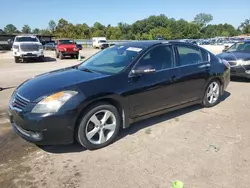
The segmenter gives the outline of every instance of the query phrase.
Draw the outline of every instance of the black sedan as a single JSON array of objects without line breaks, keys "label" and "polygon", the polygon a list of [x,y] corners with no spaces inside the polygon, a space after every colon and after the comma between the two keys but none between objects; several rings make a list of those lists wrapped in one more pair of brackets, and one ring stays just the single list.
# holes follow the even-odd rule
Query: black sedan
[{"label": "black sedan", "polygon": [[250,78],[250,41],[245,41],[241,42],[238,42],[233,45],[227,49],[223,51],[223,53],[216,55],[222,59],[226,60],[230,64],[231,70],[231,76],[235,76],[240,77]]},{"label": "black sedan", "polygon": [[82,48],[83,48],[81,44],[78,44],[76,43],[77,48],[80,50],[82,50]]},{"label": "black sedan", "polygon": [[201,104],[205,107],[211,107],[217,104],[230,80],[230,69],[223,61],[204,49],[191,44],[173,41],[159,41],[134,42],[112,46],[98,53],[79,65],[54,71],[37,76],[23,83],[16,89],[11,97],[9,108],[10,120],[14,130],[23,138],[39,145],[63,144],[70,143],[76,140],[83,146],[89,149],[95,149],[103,147],[114,141],[118,134],[120,128],[128,128],[131,123],[154,116],[195,104]]}]

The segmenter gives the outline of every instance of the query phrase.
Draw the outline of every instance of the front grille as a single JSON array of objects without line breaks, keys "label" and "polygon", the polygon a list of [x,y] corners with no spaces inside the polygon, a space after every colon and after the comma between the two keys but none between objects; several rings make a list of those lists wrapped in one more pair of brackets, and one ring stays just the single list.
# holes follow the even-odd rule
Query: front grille
[{"label": "front grille", "polygon": [[32,51],[39,51],[39,45],[35,44],[22,44],[20,45],[21,51],[27,52]]},{"label": "front grille", "polygon": [[231,61],[227,62],[231,65],[229,66],[236,66],[238,64],[236,63],[238,62],[234,61],[229,62]]},{"label": "front grille", "polygon": [[14,108],[18,108],[16,109],[22,110],[28,105],[30,101],[29,100],[24,98],[18,94],[15,94],[12,98],[12,107]]}]

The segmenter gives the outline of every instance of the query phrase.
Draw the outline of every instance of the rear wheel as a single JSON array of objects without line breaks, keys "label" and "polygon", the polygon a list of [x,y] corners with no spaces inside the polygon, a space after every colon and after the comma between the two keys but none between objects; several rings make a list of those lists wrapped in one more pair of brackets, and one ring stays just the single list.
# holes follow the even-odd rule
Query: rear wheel
[{"label": "rear wheel", "polygon": [[206,91],[205,92],[205,93],[202,104],[205,107],[212,107],[218,104],[219,103],[219,99],[221,94],[221,85],[219,81],[218,80],[214,80],[212,81],[208,84]]},{"label": "rear wheel", "polygon": [[15,57],[15,63],[20,63],[20,61],[19,57]]},{"label": "rear wheel", "polygon": [[100,103],[91,107],[83,117],[81,120],[76,133],[76,137],[79,143],[83,146],[90,150],[94,149],[98,149],[106,146],[113,142],[117,136],[119,132],[121,120],[118,110],[113,106],[109,104],[106,104]]}]

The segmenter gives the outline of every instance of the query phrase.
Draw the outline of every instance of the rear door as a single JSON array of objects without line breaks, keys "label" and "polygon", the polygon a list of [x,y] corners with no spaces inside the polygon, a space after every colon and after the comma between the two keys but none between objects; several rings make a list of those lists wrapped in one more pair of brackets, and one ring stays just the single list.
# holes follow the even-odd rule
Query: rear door
[{"label": "rear door", "polygon": [[175,49],[177,62],[177,66],[179,69],[179,85],[181,91],[182,89],[182,92],[180,92],[180,102],[183,103],[189,102],[201,99],[203,96],[207,81],[209,77],[210,64],[209,59],[209,54],[205,51],[198,47],[182,44],[177,44],[179,45],[175,45]]}]

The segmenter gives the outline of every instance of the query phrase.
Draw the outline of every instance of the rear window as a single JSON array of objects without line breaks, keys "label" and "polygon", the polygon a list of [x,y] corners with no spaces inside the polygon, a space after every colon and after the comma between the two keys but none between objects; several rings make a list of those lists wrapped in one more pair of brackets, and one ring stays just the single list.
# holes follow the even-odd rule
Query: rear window
[{"label": "rear window", "polygon": [[179,66],[190,65],[200,63],[202,62],[202,55],[200,49],[198,48],[193,47],[189,46],[183,46],[179,45],[175,47],[177,47],[178,57],[178,64]]}]

